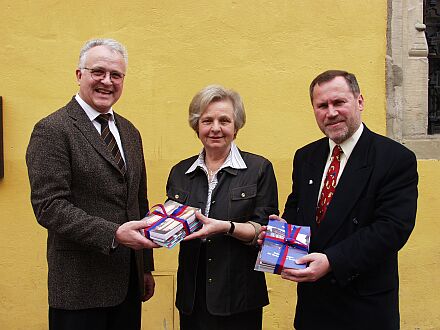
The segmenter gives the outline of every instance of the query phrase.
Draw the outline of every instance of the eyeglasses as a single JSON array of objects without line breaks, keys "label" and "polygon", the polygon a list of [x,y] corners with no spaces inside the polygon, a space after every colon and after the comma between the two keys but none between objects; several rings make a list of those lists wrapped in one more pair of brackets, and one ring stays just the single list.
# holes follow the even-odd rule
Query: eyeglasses
[{"label": "eyeglasses", "polygon": [[90,71],[91,77],[96,81],[100,81],[106,78],[108,72],[110,76],[110,80],[115,84],[120,84],[123,80],[125,76],[126,75],[122,73],[117,71],[108,71],[98,68],[90,68],[84,67],[83,69]]}]

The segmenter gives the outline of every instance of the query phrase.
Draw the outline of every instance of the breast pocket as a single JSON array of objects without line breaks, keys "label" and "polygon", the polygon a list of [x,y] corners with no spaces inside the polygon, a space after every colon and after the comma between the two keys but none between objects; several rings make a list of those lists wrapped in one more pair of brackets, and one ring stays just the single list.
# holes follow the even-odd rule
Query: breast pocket
[{"label": "breast pocket", "polygon": [[174,186],[170,186],[167,191],[167,198],[173,200],[182,204],[186,204],[188,197],[189,193],[186,191]]},{"label": "breast pocket", "polygon": [[247,221],[249,217],[253,213],[255,206],[255,201],[257,193],[257,185],[255,184],[246,186],[238,187],[231,189],[230,210],[229,219],[234,220],[240,220]]}]

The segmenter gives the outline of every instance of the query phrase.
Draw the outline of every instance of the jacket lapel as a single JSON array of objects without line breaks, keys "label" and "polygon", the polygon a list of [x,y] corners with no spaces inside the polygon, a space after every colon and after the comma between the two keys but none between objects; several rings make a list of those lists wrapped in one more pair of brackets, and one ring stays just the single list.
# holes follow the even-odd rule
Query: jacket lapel
[{"label": "jacket lapel", "polygon": [[84,136],[93,148],[106,160],[119,171],[120,170],[116,163],[114,158],[108,149],[106,144],[101,138],[98,132],[83,109],[81,107],[74,98],[67,104],[67,110],[70,117],[74,120],[74,125]]},{"label": "jacket lapel", "polygon": [[127,180],[130,182],[134,175],[133,170],[136,166],[134,163],[137,158],[139,152],[143,152],[143,150],[135,150],[135,144],[130,142],[135,140],[138,138],[131,135],[131,131],[127,125],[126,121],[121,120],[120,116],[114,112],[115,120],[119,133],[124,152],[126,166],[127,170],[126,175]]},{"label": "jacket lapel", "polygon": [[337,231],[346,221],[351,211],[361,196],[361,194],[368,182],[373,168],[368,162],[368,157],[370,150],[371,133],[364,125],[364,130],[351,155],[339,180],[336,190],[325,217],[321,224],[317,234],[317,240],[315,243],[319,244],[315,248],[321,250],[325,247],[327,243]]},{"label": "jacket lapel", "polygon": [[309,157],[304,161],[303,174],[301,179],[303,182],[304,200],[306,201],[304,204],[304,213],[305,219],[311,219],[310,224],[311,224],[312,232],[315,232],[318,227],[315,221],[316,209],[320,185],[321,184],[322,176],[329,151],[328,141],[326,138],[319,141],[315,149],[311,152]]}]

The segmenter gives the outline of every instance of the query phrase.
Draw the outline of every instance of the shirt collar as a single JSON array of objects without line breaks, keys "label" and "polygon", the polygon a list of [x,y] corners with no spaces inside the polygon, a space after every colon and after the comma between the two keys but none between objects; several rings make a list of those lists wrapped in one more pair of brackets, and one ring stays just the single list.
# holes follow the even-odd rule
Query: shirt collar
[{"label": "shirt collar", "polygon": [[[97,111],[88,104],[81,98],[79,94],[76,94],[75,99],[80,105],[87,115],[91,121],[95,120],[101,113]],[[112,114],[112,119],[113,117],[113,111],[111,107],[110,110],[106,113]]]},{"label": "shirt collar", "polygon": [[[363,131],[364,126],[362,122],[361,124],[354,134],[346,140],[340,144],[339,144],[342,149],[344,154],[347,159],[349,158]],[[335,142],[330,139],[329,138],[329,143],[330,151],[333,150],[333,149],[336,144]]]},{"label": "shirt collar", "polygon": [[[247,167],[238,149],[238,148],[234,142],[232,142],[230,151],[227,158],[223,164],[220,169],[228,167],[235,169],[246,169]],[[197,159],[189,168],[184,174],[188,174],[195,171],[199,167],[206,171],[207,171],[206,165],[204,160],[205,154],[204,148],[202,149]]]}]

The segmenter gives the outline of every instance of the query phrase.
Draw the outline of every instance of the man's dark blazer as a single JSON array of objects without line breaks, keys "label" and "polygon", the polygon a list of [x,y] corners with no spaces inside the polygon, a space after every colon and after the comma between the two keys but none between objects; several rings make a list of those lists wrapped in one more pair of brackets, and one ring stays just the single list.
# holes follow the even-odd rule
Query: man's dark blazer
[{"label": "man's dark blazer", "polygon": [[295,327],[300,330],[329,329],[399,329],[398,281],[398,252],[406,242],[415,224],[418,175],[415,155],[405,147],[390,139],[373,133],[364,126],[364,130],[349,159],[339,181],[333,198],[319,228],[315,221],[316,208],[321,180],[329,151],[328,139],[324,138],[299,149],[294,156],[293,189],[287,200],[283,217],[290,223],[311,226],[311,243],[310,252],[326,253],[332,269],[330,273],[314,283],[298,283],[298,298],[295,319]]},{"label": "man's dark blazer", "polygon": [[[130,249],[120,245],[115,249],[111,249],[117,228],[125,222],[142,218],[148,208],[146,185],[146,175],[141,138],[137,129],[127,120],[115,113],[115,120],[121,139],[126,160],[127,171],[124,177],[95,127],[74,97],[67,105],[37,123],[34,128],[27,151],[26,158],[31,187],[31,200],[36,217],[39,223],[48,230],[47,248],[49,305],[54,308],[69,309],[80,309],[113,306],[122,303],[127,293],[130,269]],[[153,269],[152,251],[135,251],[140,289],[143,293],[143,272]]]}]

